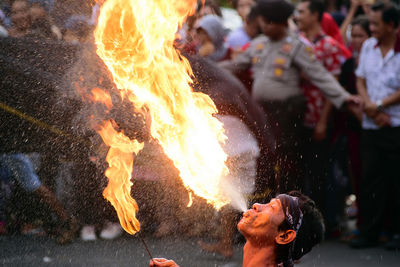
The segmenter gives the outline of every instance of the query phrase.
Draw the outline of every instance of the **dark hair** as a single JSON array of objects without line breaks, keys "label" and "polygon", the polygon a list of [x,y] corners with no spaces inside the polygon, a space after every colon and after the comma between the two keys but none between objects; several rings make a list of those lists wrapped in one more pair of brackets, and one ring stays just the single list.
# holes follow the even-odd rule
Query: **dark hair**
[{"label": "dark hair", "polygon": [[[231,3],[232,7],[235,9],[237,9],[239,1],[240,0],[232,0]],[[256,0],[254,0],[254,3],[258,1]]]},{"label": "dark hair", "polygon": [[239,0],[234,0],[230,1],[232,2],[232,7],[235,9],[237,9]]},{"label": "dark hair", "polygon": [[388,24],[393,23],[394,28],[397,28],[399,25],[400,15],[399,10],[394,4],[390,3],[388,3],[378,2],[373,5],[372,4],[371,10],[376,12],[381,10],[382,14],[382,19],[384,23]]},{"label": "dark hair", "polygon": [[64,25],[63,31],[64,35],[67,30],[69,30],[70,31],[80,38],[84,38],[87,37],[90,33],[92,29],[92,28],[91,24],[90,26],[86,17],[82,15],[71,15],[73,16],[69,17]]},{"label": "dark hair", "polygon": [[311,13],[313,13],[317,12],[318,14],[318,21],[321,21],[323,16],[323,14],[325,10],[325,5],[323,1],[321,0],[303,0],[300,2],[307,2],[309,3],[308,8],[309,9]]},{"label": "dark hair", "polygon": [[292,14],[294,10],[294,5],[290,2],[286,0],[260,0],[256,2],[256,7],[258,15],[268,22],[278,23],[281,24],[286,24],[287,26],[287,21],[288,19]]},{"label": "dark hair", "polygon": [[367,16],[365,15],[360,15],[353,19],[353,21],[351,23],[352,26],[358,25],[366,32],[369,37],[371,36],[371,32],[369,26],[369,20]]},{"label": "dark hair", "polygon": [[256,5],[253,5],[251,8],[249,13],[246,18],[248,22],[249,21],[253,21],[257,19],[258,15],[258,11]]},{"label": "dark hair", "polygon": [[222,12],[220,8],[220,7],[216,1],[212,0],[205,0],[204,2],[204,6],[202,1],[198,1],[197,12],[201,12],[199,11],[205,7],[205,6],[209,6],[214,12],[216,16],[222,17]]},{"label": "dark hair", "polygon": [[[294,248],[291,255],[289,255],[289,250],[292,243],[284,245],[277,245],[277,261],[278,263],[287,261],[290,256],[294,260],[298,260],[304,255],[308,253],[315,245],[319,243],[323,240],[325,231],[325,227],[322,215],[316,207],[315,202],[308,197],[309,196],[304,195],[298,191],[292,191],[287,194],[291,196],[297,197],[299,202],[299,206],[303,214],[302,223],[294,241]],[[290,229],[286,219],[284,220],[278,228],[279,231],[282,231]]]}]

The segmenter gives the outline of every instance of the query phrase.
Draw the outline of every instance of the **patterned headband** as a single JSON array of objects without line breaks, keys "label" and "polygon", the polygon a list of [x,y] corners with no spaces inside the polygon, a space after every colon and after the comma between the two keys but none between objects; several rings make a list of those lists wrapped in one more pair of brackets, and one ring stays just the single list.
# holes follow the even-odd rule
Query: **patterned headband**
[{"label": "patterned headband", "polygon": [[281,194],[275,197],[281,201],[282,208],[286,218],[286,220],[290,227],[290,229],[294,230],[297,233],[301,226],[302,221],[303,217],[303,214],[299,206],[298,199],[297,197],[290,196],[286,194]]}]

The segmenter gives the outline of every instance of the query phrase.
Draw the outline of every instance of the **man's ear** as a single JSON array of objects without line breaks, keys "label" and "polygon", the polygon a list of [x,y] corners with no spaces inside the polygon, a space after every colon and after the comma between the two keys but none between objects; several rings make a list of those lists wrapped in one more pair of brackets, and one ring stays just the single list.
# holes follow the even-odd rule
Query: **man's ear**
[{"label": "man's ear", "polygon": [[296,237],[296,232],[293,230],[287,230],[284,232],[280,232],[280,234],[274,238],[277,244],[284,245],[291,243]]}]

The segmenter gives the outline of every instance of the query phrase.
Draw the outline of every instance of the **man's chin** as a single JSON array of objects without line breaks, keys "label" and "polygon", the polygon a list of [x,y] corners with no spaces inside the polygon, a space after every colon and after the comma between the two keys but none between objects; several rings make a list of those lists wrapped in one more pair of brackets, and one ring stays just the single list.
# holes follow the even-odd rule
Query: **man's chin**
[{"label": "man's chin", "polygon": [[248,223],[248,222],[244,216],[239,222],[237,225],[237,229],[244,235],[245,235],[246,230]]},{"label": "man's chin", "polygon": [[302,24],[298,23],[297,26],[299,31],[304,31],[305,29]]},{"label": "man's chin", "polygon": [[239,222],[237,226],[238,231],[244,236],[246,236],[246,233],[244,225],[240,222]]}]

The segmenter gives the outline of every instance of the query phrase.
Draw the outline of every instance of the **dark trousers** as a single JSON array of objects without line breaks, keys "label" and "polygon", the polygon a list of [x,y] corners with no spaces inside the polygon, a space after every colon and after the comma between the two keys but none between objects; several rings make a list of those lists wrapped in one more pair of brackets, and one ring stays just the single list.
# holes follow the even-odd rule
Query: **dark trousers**
[{"label": "dark trousers", "polygon": [[104,176],[104,171],[99,169],[86,158],[82,157],[80,161],[77,160],[72,170],[73,182],[73,195],[70,201],[72,201],[71,205],[78,220],[83,224],[102,226],[106,219],[115,222],[117,221],[116,213],[111,204],[103,197],[102,193],[108,182],[108,179]]},{"label": "dark trousers", "polygon": [[302,181],[304,173],[302,144],[303,124],[303,120],[306,107],[305,99],[303,95],[295,96],[282,101],[265,101],[260,103],[264,110],[267,114],[270,121],[271,129],[268,129],[274,134],[276,142],[276,156],[274,160],[275,164],[275,177],[276,191],[279,192],[285,193],[291,190],[297,190],[301,189]]},{"label": "dark trousers", "polygon": [[382,229],[385,217],[386,208],[392,204],[393,209],[388,212],[396,228],[400,225],[400,165],[400,127],[394,128],[384,128],[377,130],[363,130],[362,134],[361,149],[362,168],[361,191],[361,209],[362,213],[361,234],[370,239],[376,239]]},{"label": "dark trousers", "polygon": [[328,164],[329,162],[329,155],[330,149],[329,138],[319,141],[314,140],[313,136],[314,130],[313,128],[304,127],[304,133],[302,137],[303,146],[304,170],[303,192],[315,201],[321,211],[324,207],[324,202],[326,194],[326,187],[327,179],[329,172]]}]

